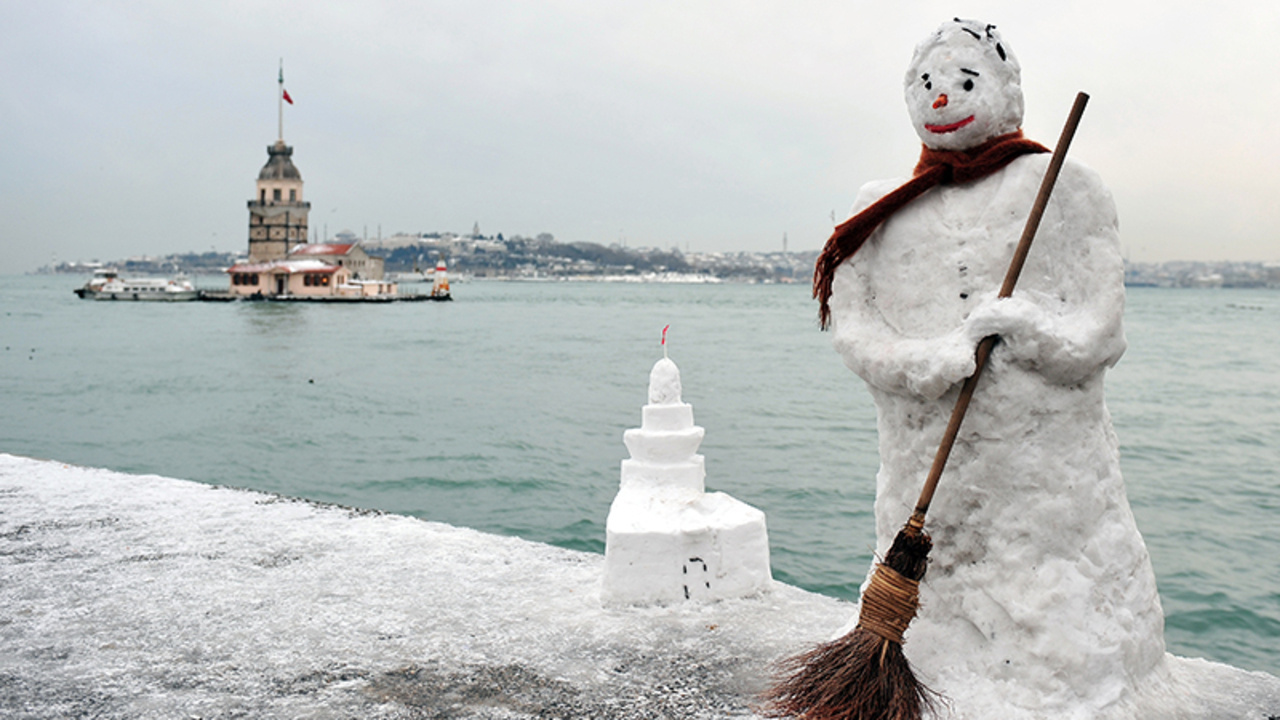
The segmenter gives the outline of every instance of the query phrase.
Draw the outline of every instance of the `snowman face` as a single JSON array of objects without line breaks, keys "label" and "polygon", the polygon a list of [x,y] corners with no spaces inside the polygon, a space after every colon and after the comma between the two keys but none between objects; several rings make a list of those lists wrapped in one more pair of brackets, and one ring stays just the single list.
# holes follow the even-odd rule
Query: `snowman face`
[{"label": "snowman face", "polygon": [[1016,61],[1001,48],[998,53],[992,49],[997,46],[973,37],[974,33],[961,31],[950,33],[918,48],[905,80],[905,95],[914,129],[927,147],[943,150],[963,150],[973,148],[994,137],[1015,131],[1021,126],[1023,103]]}]

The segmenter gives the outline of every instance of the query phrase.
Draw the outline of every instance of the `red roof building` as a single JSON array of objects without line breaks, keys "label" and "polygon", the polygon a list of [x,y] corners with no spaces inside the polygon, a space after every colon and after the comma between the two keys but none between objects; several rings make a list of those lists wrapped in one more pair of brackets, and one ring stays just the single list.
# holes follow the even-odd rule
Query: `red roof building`
[{"label": "red roof building", "polygon": [[352,278],[358,280],[381,280],[384,275],[384,259],[368,255],[358,243],[324,243],[322,244],[304,244],[296,247],[288,254],[288,259],[315,259],[346,268],[351,271]]}]

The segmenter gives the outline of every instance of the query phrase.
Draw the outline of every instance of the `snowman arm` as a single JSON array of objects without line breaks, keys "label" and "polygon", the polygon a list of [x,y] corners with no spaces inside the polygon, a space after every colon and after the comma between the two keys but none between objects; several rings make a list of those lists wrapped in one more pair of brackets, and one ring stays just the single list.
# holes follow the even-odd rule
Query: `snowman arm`
[{"label": "snowman arm", "polygon": [[[948,389],[970,375],[974,369],[974,345],[970,343],[961,327],[938,338],[918,338],[905,335],[887,321],[879,309],[872,279],[878,251],[874,235],[835,273],[831,300],[833,344],[847,366],[871,386],[888,392],[930,399],[941,397]],[[869,182],[860,189],[851,212],[857,213],[902,184],[902,179]]]},{"label": "snowman arm", "polygon": [[1075,163],[1064,168],[1061,192],[1050,205],[1043,227],[1051,229],[1031,251],[1040,253],[1037,266],[1043,269],[1038,278],[1033,276],[1008,299],[990,298],[972,312],[965,322],[965,334],[972,343],[994,333],[1003,339],[996,351],[1054,384],[1072,385],[1116,363],[1126,348],[1122,320],[1124,302],[1123,269],[1114,201],[1094,173]]},{"label": "snowman arm", "polygon": [[934,400],[974,372],[974,347],[961,327],[940,337],[920,338],[906,336],[889,323],[878,308],[874,288],[865,266],[874,249],[862,256],[855,255],[835,274],[832,297],[833,343],[846,365],[871,386],[891,393]]}]

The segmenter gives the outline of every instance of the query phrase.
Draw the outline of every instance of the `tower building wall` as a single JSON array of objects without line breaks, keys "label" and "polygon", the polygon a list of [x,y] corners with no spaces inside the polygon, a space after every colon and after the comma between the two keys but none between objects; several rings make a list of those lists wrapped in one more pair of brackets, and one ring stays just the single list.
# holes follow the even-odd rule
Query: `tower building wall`
[{"label": "tower building wall", "polygon": [[249,216],[249,262],[262,262],[283,259],[295,248],[308,242],[308,220],[310,204],[303,199],[303,182],[300,174],[291,159],[293,149],[281,140],[268,147],[269,160],[260,172],[256,185],[256,197],[248,202]]}]

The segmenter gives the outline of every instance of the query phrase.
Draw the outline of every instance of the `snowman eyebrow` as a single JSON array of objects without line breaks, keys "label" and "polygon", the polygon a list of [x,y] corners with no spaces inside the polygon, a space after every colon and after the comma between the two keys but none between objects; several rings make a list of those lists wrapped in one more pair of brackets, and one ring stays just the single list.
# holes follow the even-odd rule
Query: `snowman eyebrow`
[{"label": "snowman eyebrow", "polygon": [[976,77],[980,76],[980,73],[970,69],[962,68],[959,70],[963,73]]}]

